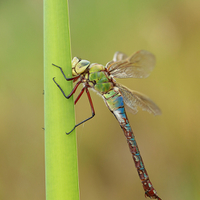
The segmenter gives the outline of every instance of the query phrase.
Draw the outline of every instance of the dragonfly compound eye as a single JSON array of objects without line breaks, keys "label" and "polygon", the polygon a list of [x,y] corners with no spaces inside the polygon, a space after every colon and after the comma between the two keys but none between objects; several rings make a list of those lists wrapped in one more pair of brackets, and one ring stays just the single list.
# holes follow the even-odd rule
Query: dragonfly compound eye
[{"label": "dragonfly compound eye", "polygon": [[90,62],[86,60],[82,60],[78,63],[77,64],[75,68],[76,73],[79,74],[83,73],[89,66],[90,64]]},{"label": "dragonfly compound eye", "polygon": [[75,76],[76,76],[82,73],[89,67],[90,63],[90,62],[86,60],[82,60],[76,57],[74,57],[72,61],[72,75]]},{"label": "dragonfly compound eye", "polygon": [[74,68],[80,60],[79,58],[75,57],[74,57],[72,61],[72,68]]}]

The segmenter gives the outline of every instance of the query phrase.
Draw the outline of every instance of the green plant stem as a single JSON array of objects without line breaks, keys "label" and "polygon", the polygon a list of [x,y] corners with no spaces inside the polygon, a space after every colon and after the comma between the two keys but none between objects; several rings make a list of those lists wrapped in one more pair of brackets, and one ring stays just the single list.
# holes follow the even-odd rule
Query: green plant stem
[{"label": "green plant stem", "polygon": [[74,130],[69,136],[64,133],[69,131],[74,127],[75,123],[74,105],[73,98],[65,99],[58,87],[55,84],[52,79],[54,77],[66,94],[70,93],[73,86],[71,81],[66,81],[58,68],[51,65],[53,63],[61,67],[67,77],[72,77],[71,70],[70,34],[69,33],[68,4],[68,0],[44,0],[44,94],[45,116],[45,162],[46,184],[46,200],[79,200],[78,172],[77,161],[77,156],[76,135]]}]

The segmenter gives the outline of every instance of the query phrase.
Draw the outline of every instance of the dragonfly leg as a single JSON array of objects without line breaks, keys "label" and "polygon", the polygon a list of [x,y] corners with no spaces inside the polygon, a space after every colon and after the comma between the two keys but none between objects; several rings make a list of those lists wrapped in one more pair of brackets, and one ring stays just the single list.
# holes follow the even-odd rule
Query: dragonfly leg
[{"label": "dragonfly leg", "polygon": [[60,69],[61,72],[64,77],[67,81],[76,80],[80,77],[80,75],[72,78],[67,78],[64,73],[61,67],[58,66],[52,63],[52,65]]},{"label": "dragonfly leg", "polygon": [[65,93],[60,86],[55,80],[55,76],[53,79],[53,80],[64,96],[65,98],[69,99],[75,92],[79,85],[80,85],[81,81],[77,82],[77,83],[69,95],[66,95]]},{"label": "dragonfly leg", "polygon": [[74,126],[74,127],[70,132],[66,133],[68,135],[77,127],[83,123],[89,120],[95,116],[95,112],[91,97],[87,86],[83,88],[80,93],[76,99],[74,104],[76,104],[78,100],[79,100],[82,95],[85,89],[89,100],[89,101],[92,111],[92,116],[86,119]]},{"label": "dragonfly leg", "polygon": [[85,87],[83,87],[81,91],[77,97],[74,103],[75,106],[76,104],[82,95],[85,90]]}]

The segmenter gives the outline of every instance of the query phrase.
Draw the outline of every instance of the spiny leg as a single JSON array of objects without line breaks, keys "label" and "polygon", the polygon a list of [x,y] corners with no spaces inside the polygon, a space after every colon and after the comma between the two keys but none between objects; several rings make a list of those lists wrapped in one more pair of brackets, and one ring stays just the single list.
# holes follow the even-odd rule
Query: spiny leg
[{"label": "spiny leg", "polygon": [[83,87],[81,91],[77,97],[74,103],[75,106],[76,104],[82,95],[85,90],[85,87]]},{"label": "spiny leg", "polygon": [[69,95],[66,95],[65,93],[60,86],[55,80],[55,76],[53,79],[53,80],[64,96],[65,98],[69,99],[75,92],[79,85],[80,85],[81,81],[77,82],[75,86]]},{"label": "spiny leg", "polygon": [[79,74],[78,76],[71,78],[67,78],[64,73],[61,67],[58,66],[52,63],[52,65],[60,69],[61,72],[64,77],[67,81],[76,80],[81,76]]},{"label": "spiny leg", "polygon": [[[82,95],[85,89],[89,100],[89,101],[92,111],[92,116],[83,121],[76,125],[75,124],[74,128],[69,132],[65,134],[70,134],[76,127],[89,120],[94,117],[95,113],[94,108],[90,94],[88,88],[88,86],[85,86],[81,91],[75,101],[74,104],[76,104]],[[75,92],[78,87],[82,81],[77,82],[77,83],[69,95],[66,95],[65,93],[60,86],[55,80],[55,78],[54,76],[53,80],[57,86],[61,91],[65,98],[69,99]],[[61,67],[58,66],[52,63],[52,65],[60,69],[60,70],[64,77],[67,81],[72,81],[70,80],[76,81],[80,76],[81,75],[71,78],[66,78],[66,77]]]},{"label": "spiny leg", "polygon": [[95,112],[91,97],[87,86],[85,86],[81,91],[76,99],[74,104],[76,104],[78,100],[79,100],[82,95],[85,89],[89,100],[89,101],[92,111],[92,116],[86,119],[74,126],[74,127],[70,132],[66,133],[67,135],[71,133],[74,129],[83,123],[89,120],[95,116]]}]

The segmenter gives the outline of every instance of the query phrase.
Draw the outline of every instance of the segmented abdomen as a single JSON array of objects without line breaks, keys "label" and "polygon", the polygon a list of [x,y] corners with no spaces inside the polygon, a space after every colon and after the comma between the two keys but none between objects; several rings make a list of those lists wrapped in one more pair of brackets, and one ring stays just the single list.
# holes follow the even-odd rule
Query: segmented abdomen
[{"label": "segmented abdomen", "polygon": [[124,107],[124,103],[121,94],[113,89],[103,95],[105,99],[106,104],[110,110],[114,115],[118,121],[122,129],[127,140],[128,145],[134,161],[136,167],[144,189],[145,191],[145,196],[156,199],[161,200],[157,195],[157,194],[150,181],[140,154],[139,149],[136,142],[135,137],[129,123]]}]

